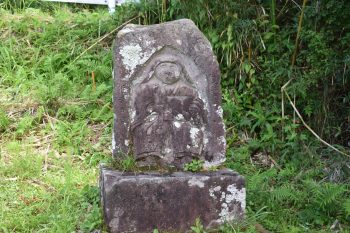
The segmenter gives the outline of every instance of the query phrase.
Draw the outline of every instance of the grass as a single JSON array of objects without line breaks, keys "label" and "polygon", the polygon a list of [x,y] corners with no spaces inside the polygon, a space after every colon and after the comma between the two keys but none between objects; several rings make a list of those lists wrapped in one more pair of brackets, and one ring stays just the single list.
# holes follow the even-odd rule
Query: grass
[{"label": "grass", "polygon": [[[0,98],[0,232],[71,232],[79,230],[88,231],[101,226],[101,214],[99,210],[97,182],[98,176],[98,164],[110,156],[111,124],[112,119],[111,102],[111,56],[110,47],[112,38],[108,38],[72,64],[71,61],[101,36],[117,26],[104,9],[95,13],[84,11],[74,14],[67,8],[63,7],[55,10],[49,14],[37,9],[28,9],[13,14],[5,10],[0,11]],[[91,75],[94,71],[96,83],[92,83]]]},{"label": "grass", "polygon": [[[109,16],[105,7],[92,10],[69,8],[64,4],[46,5],[38,9],[26,8],[17,12],[10,1],[5,1],[7,10],[0,8],[0,189],[0,232],[87,232],[97,229],[103,228],[100,209],[97,183],[99,163],[109,161],[111,157],[112,104],[111,100],[112,88],[111,70],[112,64],[111,50],[113,35],[106,38],[76,60],[85,50],[103,36],[133,16],[128,10],[125,15],[119,14],[114,18]],[[298,141],[294,144],[285,144],[286,150],[293,150],[296,144],[307,145],[302,152],[296,149],[292,156],[282,151],[279,159],[272,158],[269,154],[259,150],[259,143],[271,144],[271,140],[260,141],[248,137],[246,132],[237,132],[231,128],[228,138],[227,166],[239,172],[247,178],[247,220],[237,225],[226,224],[219,232],[262,232],[266,229],[276,232],[331,232],[330,227],[338,220],[341,224],[342,232],[349,232],[350,203],[349,188],[346,177],[340,181],[330,182],[327,176],[332,171],[339,171],[344,166],[343,160],[336,161],[335,155],[330,162],[325,160],[328,156],[318,155],[319,148],[310,142]],[[232,98],[227,95],[228,91],[224,90],[224,100],[225,120],[230,126],[240,110],[239,98]],[[118,164],[124,170],[132,169],[136,162],[130,157]],[[261,127],[265,127],[268,114],[261,110]],[[198,222],[191,228],[195,232],[203,232],[202,225]],[[151,21],[152,17],[151,10],[146,9],[149,19],[144,21]],[[201,165],[193,163],[195,171]],[[26,1],[17,1],[22,5]]]}]

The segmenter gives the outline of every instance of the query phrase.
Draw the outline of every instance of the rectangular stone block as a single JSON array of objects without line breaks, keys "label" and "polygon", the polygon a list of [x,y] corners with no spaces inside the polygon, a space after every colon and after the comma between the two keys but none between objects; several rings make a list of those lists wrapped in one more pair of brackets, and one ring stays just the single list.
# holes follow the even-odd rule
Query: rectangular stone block
[{"label": "rectangular stone block", "polygon": [[149,233],[156,229],[169,232],[186,232],[194,225],[196,218],[200,218],[203,225],[207,228],[212,228],[227,221],[233,222],[239,220],[244,216],[245,202],[245,195],[244,178],[237,173],[229,170],[222,171],[197,173],[177,172],[167,174],[153,173],[133,174],[135,173],[124,173],[102,167],[100,179],[102,202],[105,221],[110,232],[114,233],[127,232]]}]

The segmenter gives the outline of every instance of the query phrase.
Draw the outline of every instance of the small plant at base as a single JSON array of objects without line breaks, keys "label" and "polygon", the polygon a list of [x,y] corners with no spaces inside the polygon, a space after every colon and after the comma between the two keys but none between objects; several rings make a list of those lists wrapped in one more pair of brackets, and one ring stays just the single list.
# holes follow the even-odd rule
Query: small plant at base
[{"label": "small plant at base", "polygon": [[186,163],[184,166],[184,170],[186,171],[197,172],[202,170],[203,168],[204,161],[200,160],[193,160],[189,163]]},{"label": "small plant at base", "polygon": [[120,156],[120,159],[111,159],[109,163],[112,168],[115,169],[125,171],[136,171],[137,169],[136,162],[135,158],[131,155],[129,155],[121,153],[118,157]]},{"label": "small plant at base", "polygon": [[136,163],[136,161],[134,157],[130,156],[127,157],[121,161],[121,163],[123,170],[127,170],[125,171],[132,170],[134,167],[135,169]]},{"label": "small plant at base", "polygon": [[197,218],[195,222],[195,225],[191,227],[191,230],[196,233],[206,233],[206,232],[203,225],[202,224],[199,218]]}]

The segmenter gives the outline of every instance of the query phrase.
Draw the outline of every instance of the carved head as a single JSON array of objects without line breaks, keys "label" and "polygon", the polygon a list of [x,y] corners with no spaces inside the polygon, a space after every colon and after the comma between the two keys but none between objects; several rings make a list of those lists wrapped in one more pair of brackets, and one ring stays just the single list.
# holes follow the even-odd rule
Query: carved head
[{"label": "carved head", "polygon": [[178,64],[171,62],[162,62],[156,66],[154,74],[156,77],[158,79],[165,84],[166,84],[170,85],[175,83],[181,79],[182,73],[182,67]]}]

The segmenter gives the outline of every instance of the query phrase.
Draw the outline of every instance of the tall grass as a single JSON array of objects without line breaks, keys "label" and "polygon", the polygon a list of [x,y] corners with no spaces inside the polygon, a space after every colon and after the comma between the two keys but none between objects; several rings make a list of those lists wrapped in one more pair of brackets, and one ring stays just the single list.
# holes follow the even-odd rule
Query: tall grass
[{"label": "tall grass", "polygon": [[[89,231],[101,226],[102,220],[98,204],[98,191],[97,187],[98,163],[110,156],[110,133],[112,117],[111,106],[111,56],[110,49],[112,38],[108,39],[85,54],[77,62],[72,63],[73,59],[79,55],[102,35],[110,31],[117,25],[105,10],[92,13],[83,10],[74,14],[68,7],[55,8],[50,14],[34,8],[28,8],[30,2],[3,2],[8,10],[0,9],[0,122],[0,232],[71,232],[77,230]],[[91,72],[95,73],[95,90],[91,78]]]},{"label": "tall grass", "polygon": [[0,3],[0,7],[11,11],[18,10],[22,10],[33,6],[37,6],[41,4],[42,1],[38,0],[1,0]]}]

